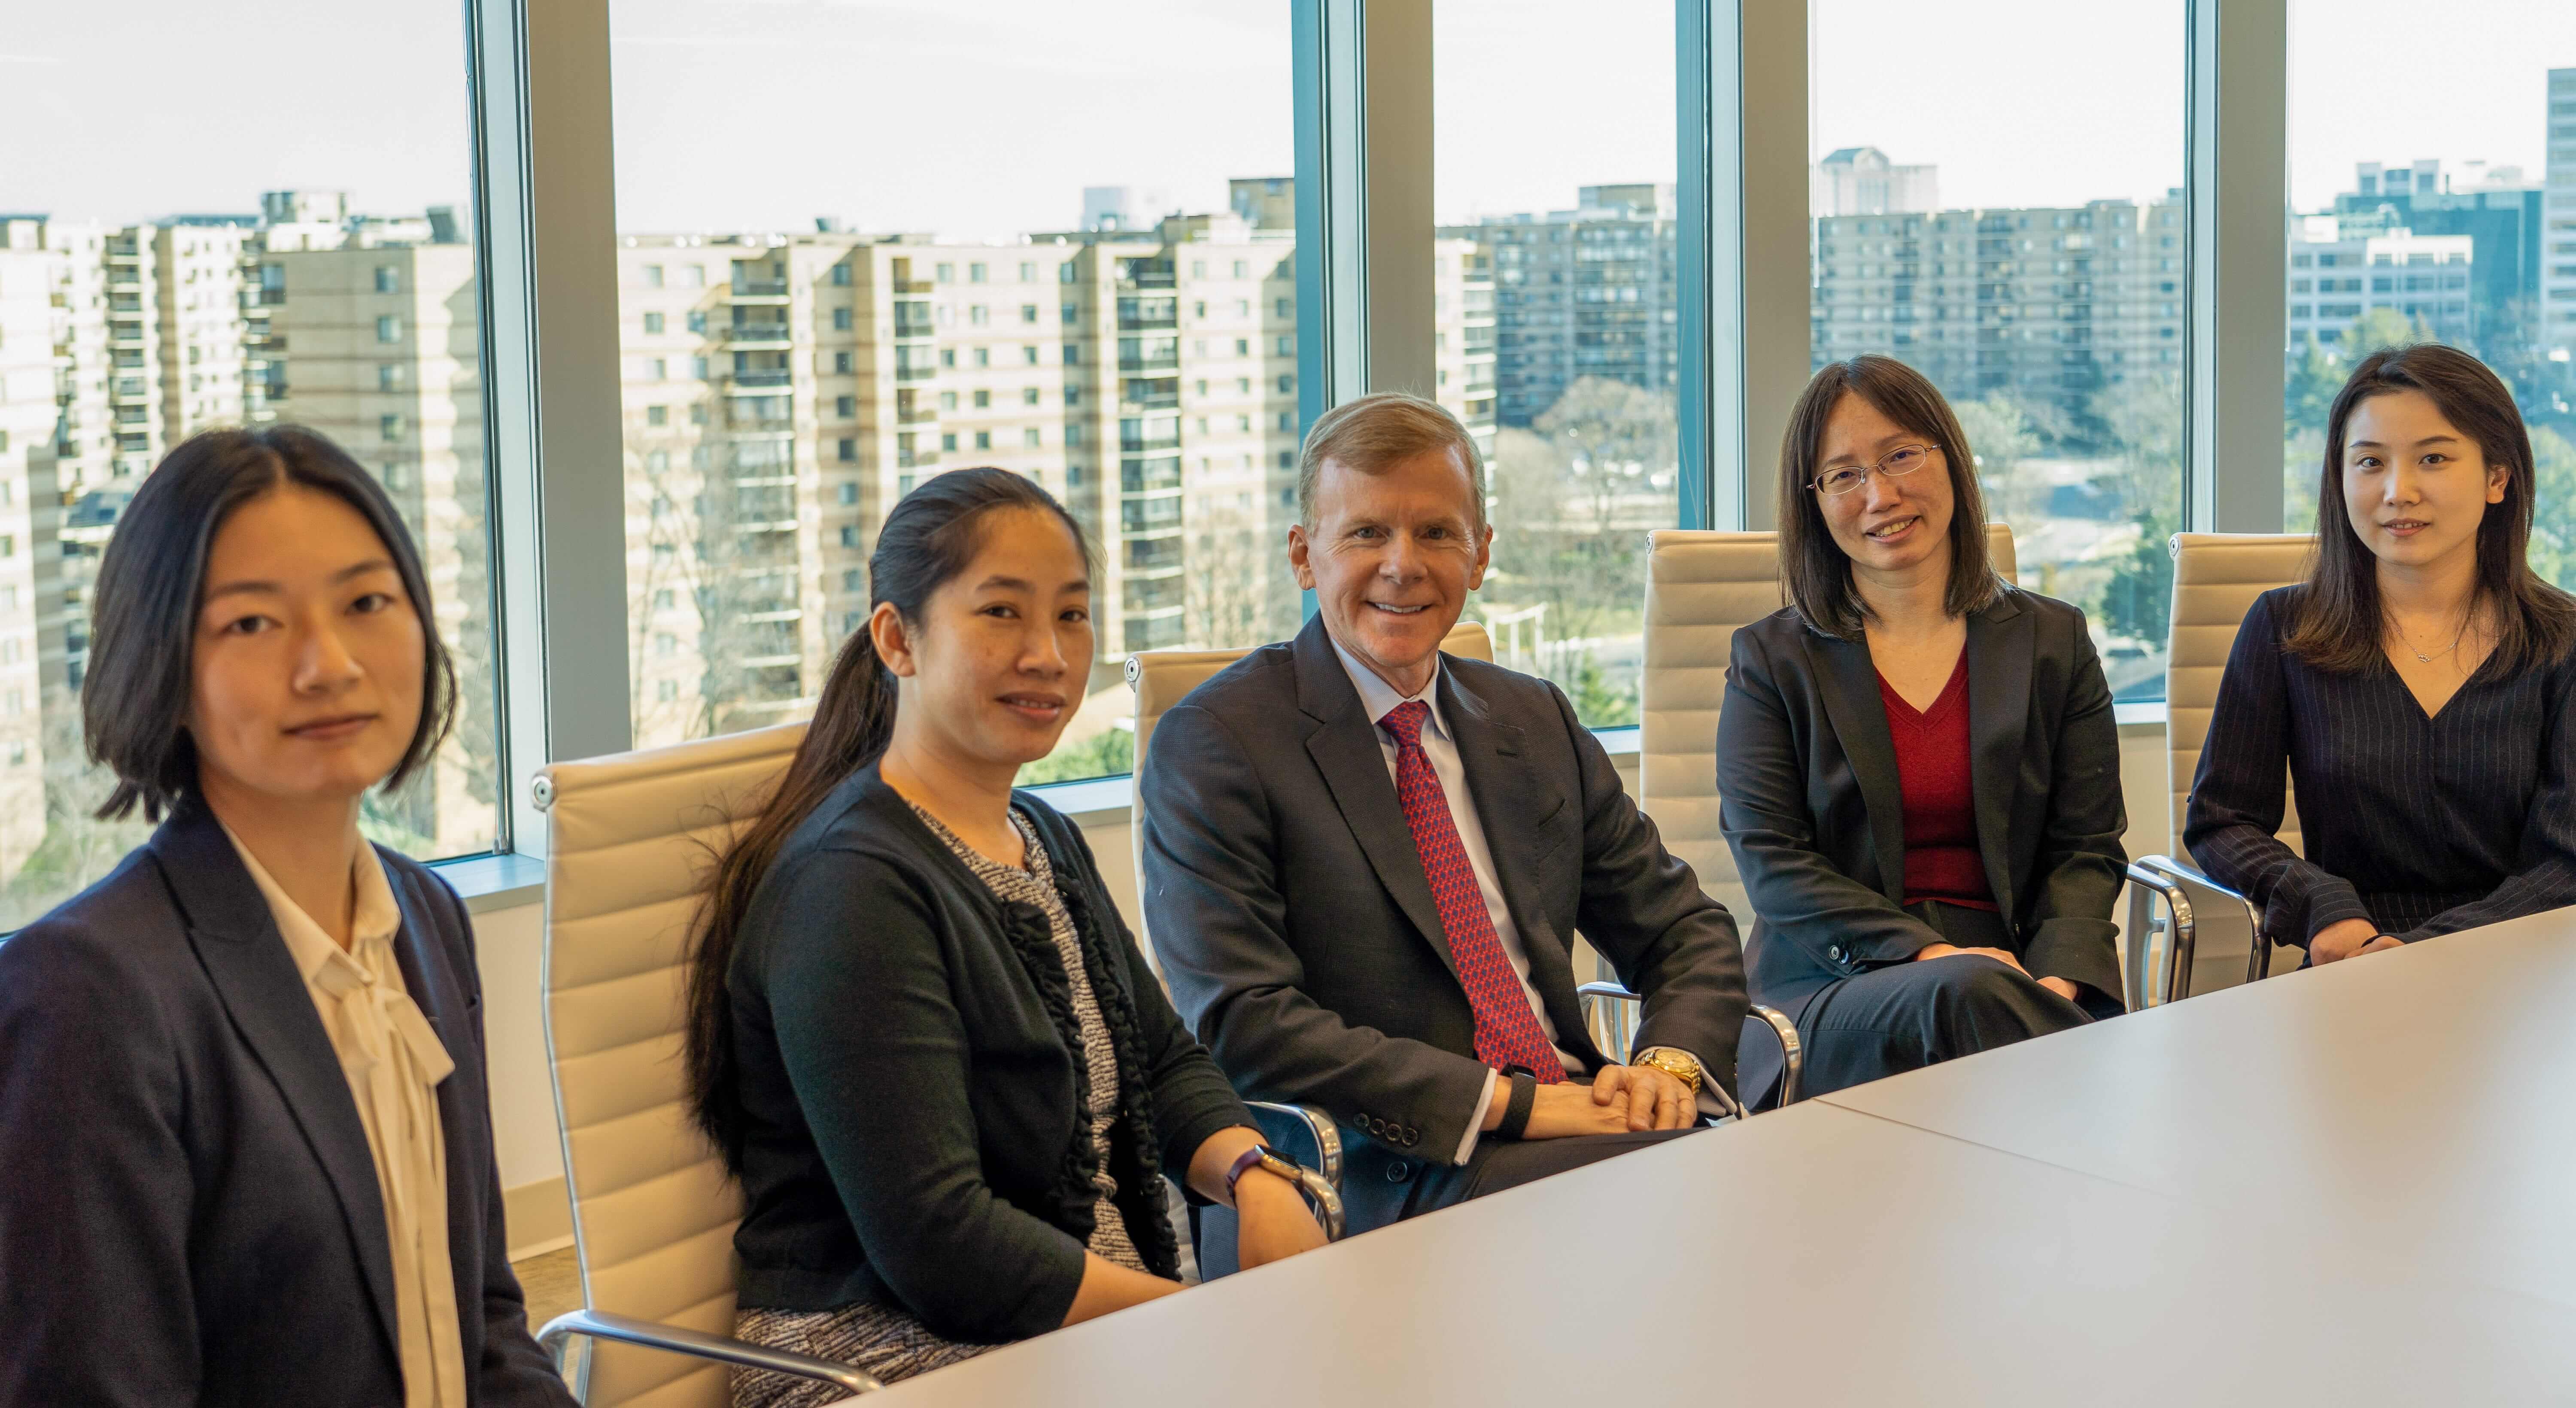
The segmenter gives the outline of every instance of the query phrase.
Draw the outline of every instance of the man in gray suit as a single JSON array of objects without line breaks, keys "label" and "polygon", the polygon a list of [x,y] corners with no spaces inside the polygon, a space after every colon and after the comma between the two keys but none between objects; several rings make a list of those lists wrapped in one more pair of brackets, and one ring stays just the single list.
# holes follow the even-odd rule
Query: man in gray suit
[{"label": "man in gray suit", "polygon": [[[1289,559],[1319,610],[1295,640],[1255,650],[1162,716],[1143,775],[1145,914],[1178,1008],[1245,1096],[1320,1106],[1346,1130],[1348,1225],[1359,1231],[1670,1137],[1717,1109],[1707,1087],[1734,1087],[1737,1040],[1749,1006],[1736,926],[1625,795],[1608,756],[1549,681],[1438,651],[1490,561],[1481,457],[1462,425],[1433,401],[1376,394],[1321,417],[1305,445]],[[1578,929],[1646,1002],[1634,1065],[1612,1065],[1589,1038],[1578,1009],[1569,941]]]}]

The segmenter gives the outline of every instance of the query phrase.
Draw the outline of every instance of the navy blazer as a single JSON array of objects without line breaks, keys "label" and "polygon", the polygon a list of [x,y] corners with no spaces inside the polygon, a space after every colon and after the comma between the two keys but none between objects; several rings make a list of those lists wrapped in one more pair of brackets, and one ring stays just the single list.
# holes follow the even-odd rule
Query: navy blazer
[{"label": "navy blazer", "polygon": [[[100,882],[0,945],[0,1405],[397,1405],[402,1401],[390,1252],[373,1158],[341,1065],[265,900],[211,812],[190,802]],[[405,983],[456,1064],[436,1093],[445,1140],[450,1238],[470,1401],[489,1408],[574,1402],[529,1333],[520,1289],[508,1264],[484,1070],[479,983],[465,907],[422,865],[377,848],[403,917],[395,946]]]}]

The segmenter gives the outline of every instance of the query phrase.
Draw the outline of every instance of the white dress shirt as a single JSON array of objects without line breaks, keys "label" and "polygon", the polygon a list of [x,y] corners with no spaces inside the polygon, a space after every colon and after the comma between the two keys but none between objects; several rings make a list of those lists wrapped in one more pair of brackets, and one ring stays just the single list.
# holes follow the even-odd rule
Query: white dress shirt
[{"label": "white dress shirt", "polygon": [[395,1294],[404,1408],[465,1408],[467,1393],[456,1288],[450,1255],[443,1137],[434,1090],[454,1068],[435,1030],[409,996],[392,945],[402,917],[372,846],[360,844],[351,874],[354,893],[350,949],[344,950],[309,917],[228,829],[226,833],[270,908],[342,1067],[370,1148],[385,1214]]}]

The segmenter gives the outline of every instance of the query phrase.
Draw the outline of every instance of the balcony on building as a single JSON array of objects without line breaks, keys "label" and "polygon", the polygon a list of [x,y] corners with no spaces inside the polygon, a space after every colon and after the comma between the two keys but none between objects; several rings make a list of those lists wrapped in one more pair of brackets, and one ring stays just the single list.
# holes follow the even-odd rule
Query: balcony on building
[{"label": "balcony on building", "polygon": [[1182,487],[1182,473],[1180,457],[1175,455],[1123,460],[1121,464],[1121,489],[1124,494],[1137,494],[1167,490],[1176,490]]},{"label": "balcony on building", "polygon": [[787,345],[793,339],[789,325],[785,321],[762,322],[738,322],[727,328],[727,339],[732,345],[774,347]]},{"label": "balcony on building", "polygon": [[894,335],[898,338],[926,338],[936,335],[931,305],[924,302],[896,302],[894,306]]},{"label": "balcony on building", "polygon": [[734,370],[729,376],[726,387],[728,394],[772,394],[791,385],[792,373],[785,369]]},{"label": "balcony on building", "polygon": [[1186,545],[1175,524],[1174,530],[1151,536],[1132,534],[1125,536],[1125,565],[1129,575],[1179,572],[1184,568]]},{"label": "balcony on building", "polygon": [[924,381],[933,378],[938,370],[934,349],[929,345],[898,345],[894,379],[899,383]]},{"label": "balcony on building", "polygon": [[1157,416],[1122,420],[1120,430],[1122,453],[1133,455],[1178,450],[1180,443],[1179,416]]},{"label": "balcony on building", "polygon": [[1122,290],[1173,289],[1176,285],[1173,260],[1167,258],[1138,257],[1117,260],[1117,286]]},{"label": "balcony on building", "polygon": [[1121,502],[1121,531],[1131,538],[1142,535],[1179,532],[1183,528],[1184,498],[1177,491],[1158,495],[1124,497]]},{"label": "balcony on building", "polygon": [[913,425],[936,422],[940,415],[935,406],[926,402],[919,392],[907,389],[897,391],[896,410],[896,420],[899,425]]},{"label": "balcony on building", "polygon": [[736,302],[784,303],[789,295],[789,282],[784,276],[748,277],[738,275],[728,283],[728,301]]},{"label": "balcony on building", "polygon": [[1173,297],[1120,297],[1116,304],[1118,327],[1123,331],[1172,330],[1178,327],[1178,300]]},{"label": "balcony on building", "polygon": [[1179,366],[1179,340],[1175,337],[1120,338],[1119,369],[1123,372],[1134,372],[1164,370],[1177,371]]},{"label": "balcony on building", "polygon": [[1180,403],[1180,381],[1177,376],[1143,378],[1122,378],[1120,388],[1120,405],[1122,410],[1176,409]]}]

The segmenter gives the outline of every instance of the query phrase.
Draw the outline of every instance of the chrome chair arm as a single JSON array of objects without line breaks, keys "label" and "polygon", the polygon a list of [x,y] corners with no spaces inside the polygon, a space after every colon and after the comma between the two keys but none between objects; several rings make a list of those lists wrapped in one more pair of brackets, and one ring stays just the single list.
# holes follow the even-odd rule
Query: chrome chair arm
[{"label": "chrome chair arm", "polygon": [[[2129,1010],[2170,1003],[2186,995],[2196,947],[2196,918],[2189,898],[2176,879],[2143,860],[2125,865],[2126,876],[2132,883],[2128,948],[2122,972]],[[2168,934],[2167,959],[2162,984],[2150,986],[2151,935],[2160,932]],[[2153,921],[2148,912],[2155,898],[2164,900],[2168,918]]]},{"label": "chrome chair arm", "polygon": [[[1614,1051],[1623,1064],[1631,1053],[1638,1010],[1643,999],[1617,982],[1595,981],[1577,986],[1579,1009],[1589,1027],[1600,1002],[1625,1004],[1611,1021]],[[1781,1044],[1784,1057],[1781,1106],[1797,1101],[1803,1068],[1803,1051],[1793,1022],[1778,1009],[1755,1003],[1751,1011],[1771,1028]],[[1711,1083],[1709,1088],[1730,1116],[1741,1118],[1749,1112],[1721,1086]]]},{"label": "chrome chair arm", "polygon": [[[1312,1106],[1254,1100],[1245,1102],[1258,1119],[1266,1115],[1302,1130],[1317,1148],[1315,1166],[1299,1165],[1299,1187],[1314,1208],[1328,1241],[1339,1241],[1345,1234],[1346,1220],[1340,1193],[1344,1162],[1343,1148],[1338,1124],[1322,1110]],[[1263,1121],[1265,1137],[1269,1135],[1268,1121]]]},{"label": "chrome chair arm", "polygon": [[660,1323],[585,1308],[571,1311],[552,1319],[538,1334],[537,1340],[561,1372],[569,1342],[575,1337],[616,1341],[729,1364],[829,1382],[852,1395],[875,1391],[883,1387],[878,1379],[857,1368],[821,1358]]},{"label": "chrome chair arm", "polygon": [[2141,866],[2162,872],[2169,877],[2232,899],[2244,909],[2249,931],[2249,951],[2246,981],[2250,983],[2268,977],[2274,940],[2265,930],[2261,914],[2246,895],[2217,881],[2199,869],[2160,854],[2141,857],[2131,869]]}]

